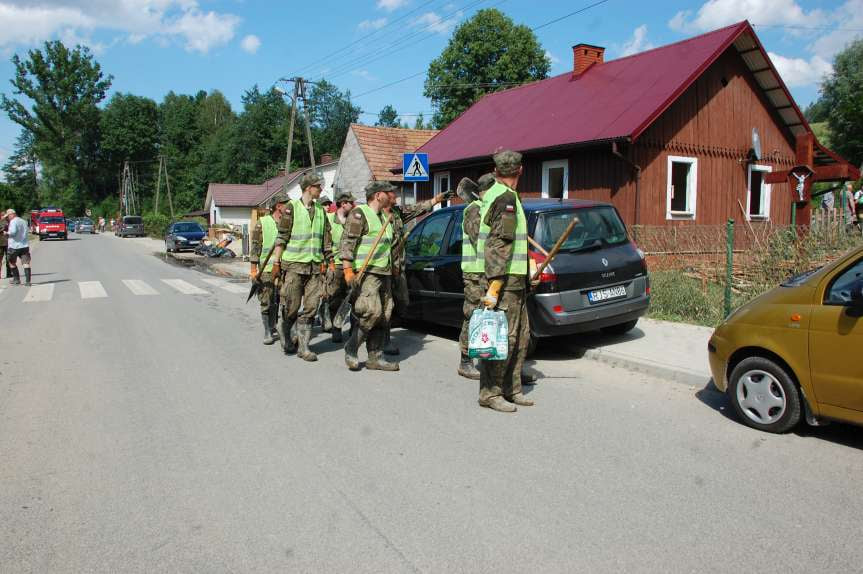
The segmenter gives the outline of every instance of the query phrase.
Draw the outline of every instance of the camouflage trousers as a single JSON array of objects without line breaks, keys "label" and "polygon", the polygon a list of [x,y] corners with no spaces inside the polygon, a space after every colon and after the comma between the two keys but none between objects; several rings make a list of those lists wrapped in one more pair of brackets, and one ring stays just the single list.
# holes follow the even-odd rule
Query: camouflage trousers
[{"label": "camouflage trousers", "polygon": [[326,278],[326,287],[327,303],[331,313],[331,317],[334,317],[348,293],[348,286],[345,280],[343,268],[340,263],[335,266],[335,271],[327,271]]},{"label": "camouflage trousers", "polygon": [[389,322],[394,305],[391,290],[391,276],[367,273],[363,276],[358,295],[353,305],[353,312],[358,321],[360,327],[363,331],[370,332],[375,329],[385,327]]},{"label": "camouflage trousers", "polygon": [[400,319],[405,319],[409,303],[409,293],[406,278],[403,272],[397,275],[392,277],[391,283],[393,303],[393,314]]},{"label": "camouflage trousers", "polygon": [[463,316],[464,318],[459,340],[462,355],[467,355],[468,351],[469,321],[474,311],[479,307],[481,299],[485,293],[487,288],[487,283],[484,274],[476,273],[463,273],[464,291]]},{"label": "camouflage trousers", "polygon": [[260,305],[261,315],[269,315],[272,309],[277,309],[279,304],[279,297],[275,286],[271,272],[263,272],[261,275],[261,287],[257,294]]},{"label": "camouflage trousers", "polygon": [[493,397],[500,396],[509,397],[522,392],[521,374],[527,351],[530,335],[530,330],[526,304],[526,290],[518,291],[502,291],[497,309],[505,312],[508,323],[508,358],[504,361],[490,361],[480,360],[479,367],[481,376],[480,383],[479,399],[482,403]]},{"label": "camouflage trousers", "polygon": [[[283,319],[291,323],[296,322],[313,324],[322,295],[323,282],[321,274],[301,274],[287,270],[284,274],[280,293],[282,314]],[[299,311],[302,305],[302,312]]]}]

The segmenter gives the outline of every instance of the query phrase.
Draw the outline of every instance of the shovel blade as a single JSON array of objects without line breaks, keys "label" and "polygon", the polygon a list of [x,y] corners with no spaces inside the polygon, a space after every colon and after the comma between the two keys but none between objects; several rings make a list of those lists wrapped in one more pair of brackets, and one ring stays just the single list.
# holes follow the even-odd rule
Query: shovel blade
[{"label": "shovel blade", "polygon": [[343,301],[332,320],[332,324],[333,328],[341,328],[348,318],[351,312],[352,308],[350,301],[350,296]]},{"label": "shovel blade", "polygon": [[253,281],[247,298],[246,303],[248,303],[252,298],[252,297],[256,295],[260,289],[260,283],[256,281]]}]

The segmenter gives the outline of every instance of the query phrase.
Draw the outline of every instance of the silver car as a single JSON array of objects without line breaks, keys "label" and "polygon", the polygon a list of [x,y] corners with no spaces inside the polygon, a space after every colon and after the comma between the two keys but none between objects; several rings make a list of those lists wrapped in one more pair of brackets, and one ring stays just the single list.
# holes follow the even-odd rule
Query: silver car
[{"label": "silver car", "polygon": [[95,227],[93,221],[87,218],[82,218],[84,219],[79,219],[76,225],[76,229],[77,233],[84,233],[95,234]]}]

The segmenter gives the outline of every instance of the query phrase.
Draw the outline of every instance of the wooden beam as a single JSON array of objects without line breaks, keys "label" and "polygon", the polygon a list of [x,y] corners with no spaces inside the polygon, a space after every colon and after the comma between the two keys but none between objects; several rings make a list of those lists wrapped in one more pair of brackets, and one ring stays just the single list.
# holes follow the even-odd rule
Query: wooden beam
[{"label": "wooden beam", "polygon": [[776,86],[776,87],[764,89],[764,92],[780,91],[784,89],[780,86]]},{"label": "wooden beam", "polygon": [[763,67],[765,68],[754,69],[756,70],[751,70],[752,73],[755,74],[770,71],[773,69],[769,67]]},{"label": "wooden beam", "polygon": [[791,105],[785,105],[783,106],[775,106],[774,109],[777,110],[793,109],[793,106]]},{"label": "wooden beam", "polygon": [[[807,132],[796,136],[796,162],[798,165],[813,166],[814,162],[814,134]],[[788,124],[788,128],[794,125],[803,125],[799,123],[793,124]]]},{"label": "wooden beam", "polygon": [[[849,164],[845,163],[841,164],[833,164],[826,166],[818,166],[814,168],[814,172],[813,181],[838,181],[851,180],[855,179],[855,168]],[[780,184],[789,182],[790,170],[769,172],[764,174],[764,182],[768,184]]]},{"label": "wooden beam", "polygon": [[745,49],[747,50],[738,51],[738,54],[742,55],[745,54],[755,52],[759,52],[761,51],[759,47],[753,47],[755,48]]}]

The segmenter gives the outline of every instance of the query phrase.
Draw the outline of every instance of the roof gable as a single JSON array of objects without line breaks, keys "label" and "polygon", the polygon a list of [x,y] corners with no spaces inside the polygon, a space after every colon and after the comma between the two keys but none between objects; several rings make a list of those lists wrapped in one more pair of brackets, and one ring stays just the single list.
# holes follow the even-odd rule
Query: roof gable
[{"label": "roof gable", "polygon": [[733,45],[755,76],[758,83],[793,135],[810,129],[748,23],[744,21],[715,31],[623,58],[594,65],[580,76],[573,78],[571,72],[515,88],[486,95],[419,150],[429,153],[431,163],[438,164],[487,157],[500,147],[527,151],[622,139],[635,140],[722,54]]},{"label": "roof gable", "polygon": [[207,199],[206,203],[208,208],[210,202],[214,202],[218,207],[251,207],[256,205],[255,201],[261,191],[262,185],[234,184],[210,183],[208,187]]},{"label": "roof gable", "polygon": [[420,130],[371,126],[352,124],[350,128],[354,134],[371,172],[374,180],[401,181],[403,176],[393,174],[391,170],[394,166],[401,165],[403,153],[414,151],[439,132],[435,130]]}]

